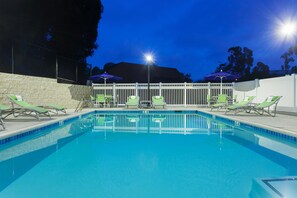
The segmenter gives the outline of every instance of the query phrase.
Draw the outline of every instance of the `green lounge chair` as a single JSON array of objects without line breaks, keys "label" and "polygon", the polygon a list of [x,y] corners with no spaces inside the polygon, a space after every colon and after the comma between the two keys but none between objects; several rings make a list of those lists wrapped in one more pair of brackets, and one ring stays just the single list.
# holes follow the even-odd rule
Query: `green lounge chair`
[{"label": "green lounge chair", "polygon": [[[4,124],[3,119],[8,116],[12,114],[12,112],[11,108],[5,105],[1,104],[0,105],[0,124],[3,128],[4,129],[5,129],[5,125]],[[4,117],[3,118],[3,114],[4,114],[6,113],[8,114]]]},{"label": "green lounge chair", "polygon": [[93,108],[96,103],[96,98],[94,96],[90,95],[90,99],[89,103],[90,103]]},{"label": "green lounge chair", "polygon": [[159,107],[165,109],[166,105],[166,103],[164,101],[164,97],[162,96],[153,96],[152,99],[152,106],[153,108],[157,108]]},{"label": "green lounge chair", "polygon": [[0,124],[3,128],[4,130],[5,128],[5,127],[4,123],[2,119],[2,112],[0,108]]},{"label": "green lounge chair", "polygon": [[218,95],[218,97],[216,103],[212,105],[210,105],[211,109],[211,111],[215,108],[219,109],[222,108],[226,107],[228,104],[228,96],[225,94],[222,94]]},{"label": "green lounge chair", "polygon": [[[50,117],[49,111],[48,110],[41,107],[36,106],[28,103],[24,101],[23,100],[21,96],[10,94],[11,95],[7,95],[11,102],[12,108],[12,112],[15,118],[16,117],[22,115],[32,116],[38,119],[39,119],[40,115],[44,115]],[[16,105],[20,108],[16,108],[15,106]],[[33,113],[35,114],[32,114]]]},{"label": "green lounge chair", "polygon": [[8,106],[1,104],[0,103],[0,108],[2,115],[6,113],[9,114],[4,117],[4,118],[7,117],[7,116],[12,114],[12,109]]},{"label": "green lounge chair", "polygon": [[229,112],[230,111],[234,111],[234,114],[238,113],[240,111],[249,111],[250,105],[254,99],[256,97],[254,96],[248,96],[244,98],[245,99],[232,105],[226,107],[226,109],[225,113]]},{"label": "green lounge chair", "polygon": [[58,115],[59,110],[60,111],[66,114],[66,109],[64,107],[52,104],[49,104],[45,105],[37,106],[48,110],[49,110],[49,111],[54,113]]},{"label": "green lounge chair", "polygon": [[[276,111],[277,105],[280,100],[282,96],[268,96],[262,103],[256,104],[256,105],[251,107],[251,110],[253,110],[257,113],[261,115],[263,115],[265,112],[271,116],[274,117],[276,116]],[[272,107],[274,107],[273,112],[275,113],[271,114],[270,108]]]},{"label": "green lounge chair", "polygon": [[126,103],[126,108],[138,108],[139,104],[139,97],[137,96],[129,96]]},{"label": "green lounge chair", "polygon": [[212,95],[207,94],[207,104],[209,108],[210,106],[211,105],[215,102],[211,96]]},{"label": "green lounge chair", "polygon": [[97,94],[96,97],[96,104],[102,105],[103,108],[105,105],[105,98],[104,94]]}]

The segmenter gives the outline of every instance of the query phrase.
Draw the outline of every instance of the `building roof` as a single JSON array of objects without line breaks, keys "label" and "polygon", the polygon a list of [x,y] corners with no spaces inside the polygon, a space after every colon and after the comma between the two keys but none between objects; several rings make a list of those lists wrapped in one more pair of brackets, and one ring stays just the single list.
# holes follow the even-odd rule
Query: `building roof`
[{"label": "building roof", "polygon": [[[120,63],[107,66],[104,69],[106,72],[123,78],[122,82],[132,83],[136,82],[141,83],[146,83],[148,79],[148,66],[143,64],[137,64],[124,62],[120,62]],[[180,82],[184,82],[184,75],[174,68],[165,67],[157,66],[150,66],[150,82],[155,83],[161,82],[168,83],[173,82],[177,83]]]}]

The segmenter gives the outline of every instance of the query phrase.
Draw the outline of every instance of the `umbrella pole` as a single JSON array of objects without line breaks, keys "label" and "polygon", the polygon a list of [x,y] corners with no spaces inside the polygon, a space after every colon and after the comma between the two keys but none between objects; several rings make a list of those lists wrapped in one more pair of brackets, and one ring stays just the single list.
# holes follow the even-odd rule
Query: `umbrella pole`
[{"label": "umbrella pole", "polygon": [[105,107],[106,103],[105,99],[106,101],[106,78],[104,78],[104,109]]},{"label": "umbrella pole", "polygon": [[106,97],[106,78],[104,78],[104,97]]},{"label": "umbrella pole", "polygon": [[220,94],[222,94],[222,81],[223,77],[219,77],[221,78],[220,90]]}]

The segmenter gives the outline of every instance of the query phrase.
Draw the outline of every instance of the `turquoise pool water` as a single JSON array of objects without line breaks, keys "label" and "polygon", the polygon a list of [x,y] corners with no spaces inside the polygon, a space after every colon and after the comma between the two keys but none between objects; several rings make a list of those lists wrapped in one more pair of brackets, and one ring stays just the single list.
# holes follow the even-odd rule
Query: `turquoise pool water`
[{"label": "turquoise pool water", "polygon": [[280,177],[297,175],[297,151],[296,143],[279,139],[274,136],[254,132],[248,127],[242,127],[228,124],[219,119],[213,119],[212,116],[193,112],[115,113],[102,112],[104,113],[95,113],[70,122],[60,123],[59,127],[50,127],[30,136],[0,146],[0,198],[13,197],[78,197],[131,198],[168,197],[172,198],[215,197],[249,197],[252,190],[252,182],[254,178]]}]

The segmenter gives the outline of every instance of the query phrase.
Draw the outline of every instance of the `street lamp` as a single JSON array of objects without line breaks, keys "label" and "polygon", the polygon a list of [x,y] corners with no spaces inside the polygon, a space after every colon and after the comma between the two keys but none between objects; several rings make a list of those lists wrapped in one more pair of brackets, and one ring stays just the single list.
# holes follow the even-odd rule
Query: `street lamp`
[{"label": "street lamp", "polygon": [[147,78],[148,86],[148,95],[147,100],[150,101],[150,66],[154,61],[153,55],[151,54],[145,54],[145,57],[146,63],[148,67],[147,66],[148,71],[147,74],[148,74]]}]

